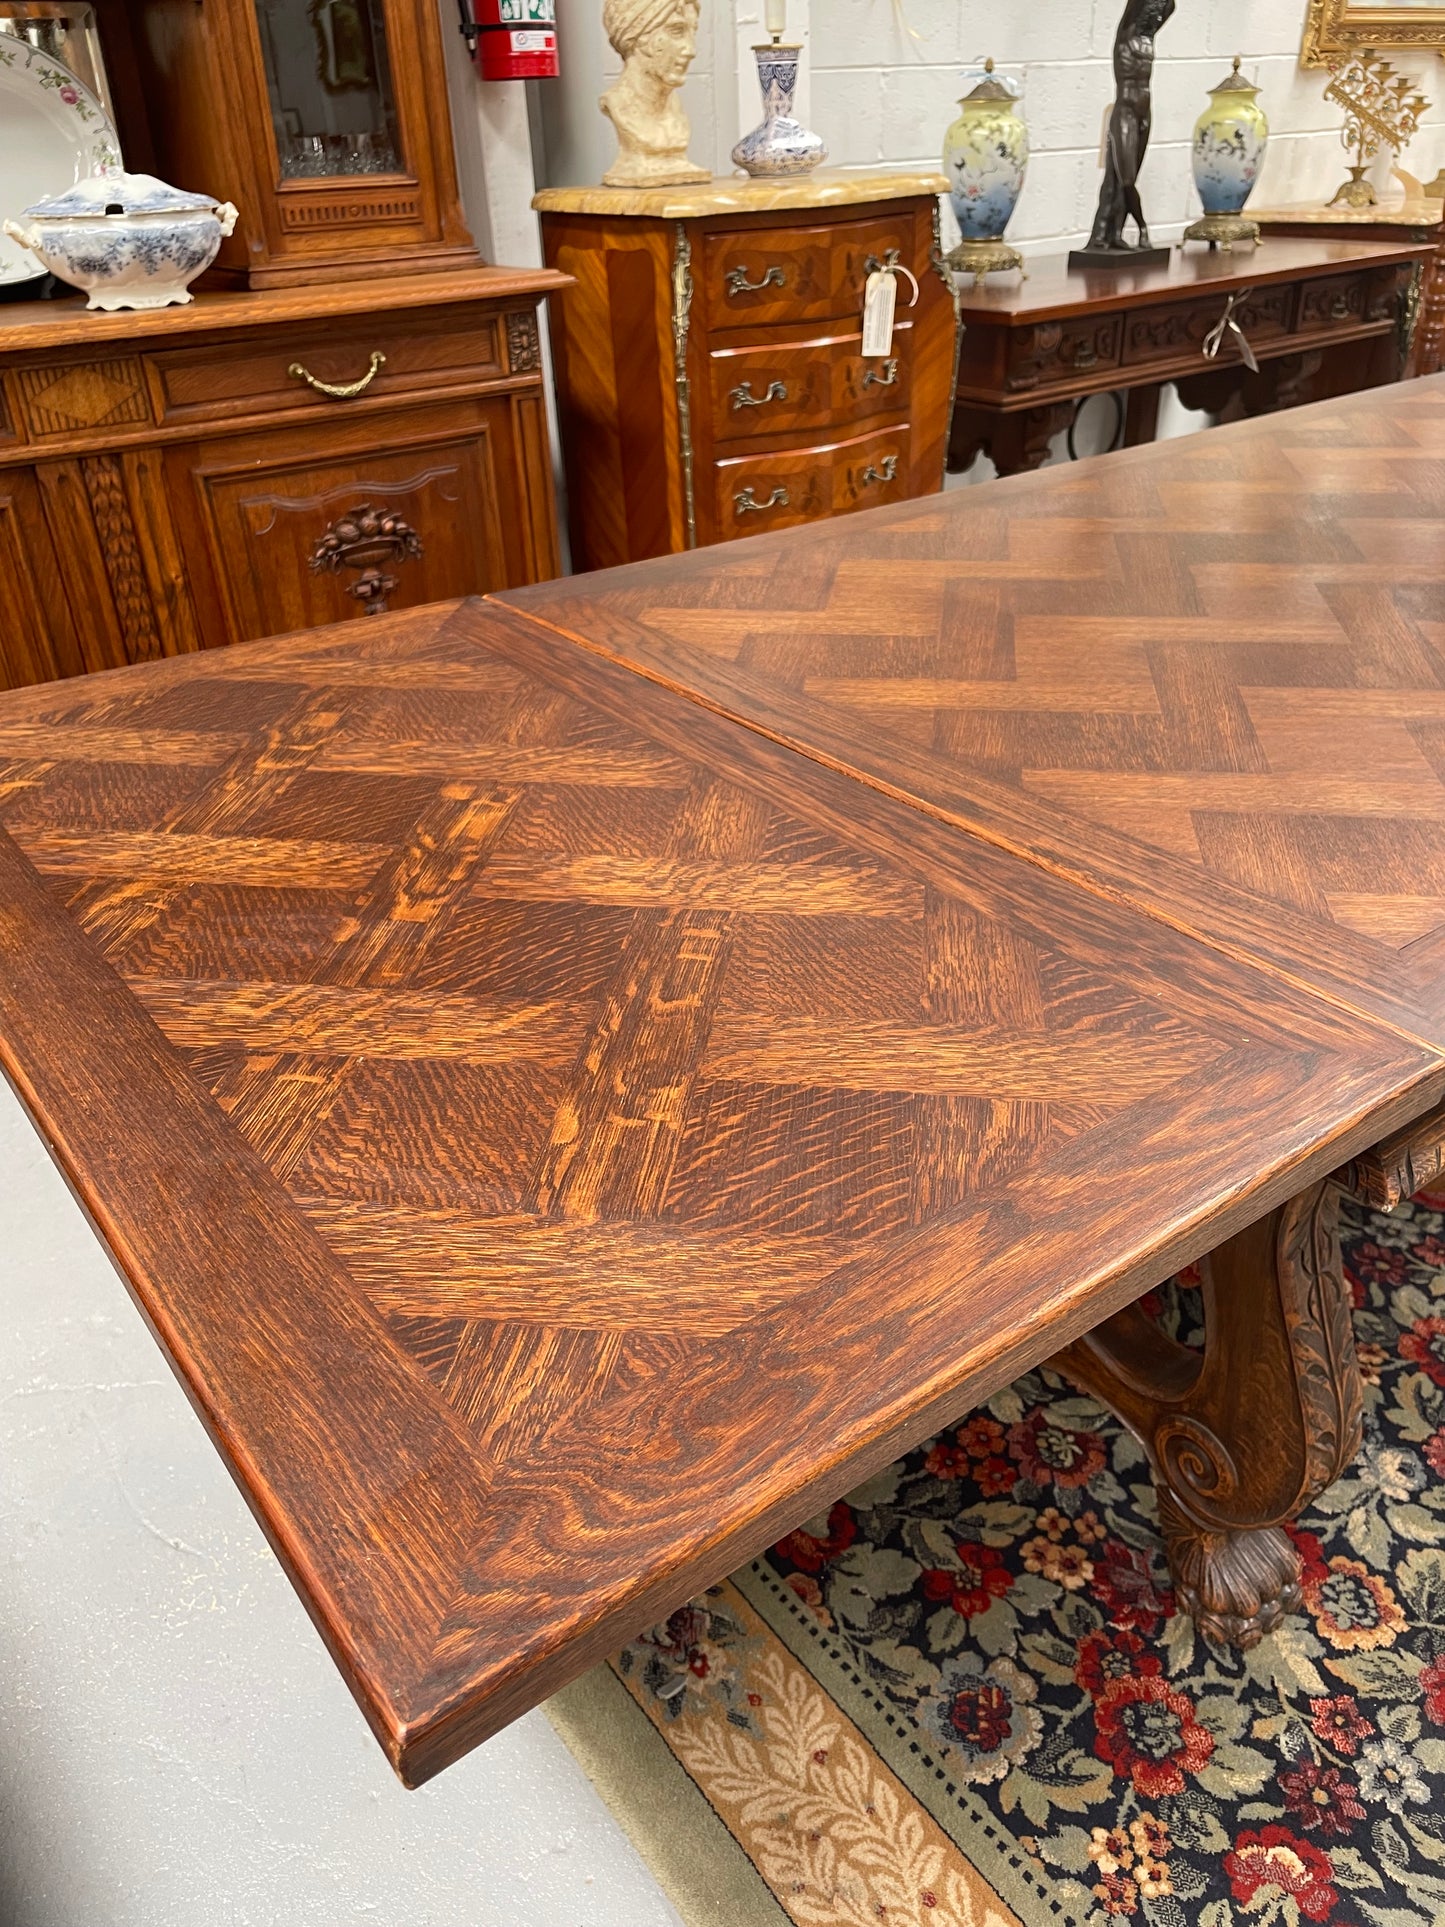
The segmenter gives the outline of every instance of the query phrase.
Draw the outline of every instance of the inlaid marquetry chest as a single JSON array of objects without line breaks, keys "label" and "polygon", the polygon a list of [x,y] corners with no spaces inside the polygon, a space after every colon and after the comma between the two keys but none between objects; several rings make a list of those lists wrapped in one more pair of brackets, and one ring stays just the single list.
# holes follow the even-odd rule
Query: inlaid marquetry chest
[{"label": "inlaid marquetry chest", "polygon": [[551,271],[480,270],[317,287],[199,295],[192,306],[145,313],[90,314],[74,299],[0,307],[0,687],[25,684],[543,579],[559,569],[537,313],[538,299],[564,282]]},{"label": "inlaid marquetry chest", "polygon": [[[573,280],[552,310],[552,340],[569,496],[573,564],[579,571],[705,545],[922,495],[941,488],[957,336],[956,309],[938,244],[940,175],[878,171],[647,190],[553,188],[538,195],[546,260]],[[896,266],[896,325],[885,353],[864,355],[863,316],[867,278],[882,266]]]}]

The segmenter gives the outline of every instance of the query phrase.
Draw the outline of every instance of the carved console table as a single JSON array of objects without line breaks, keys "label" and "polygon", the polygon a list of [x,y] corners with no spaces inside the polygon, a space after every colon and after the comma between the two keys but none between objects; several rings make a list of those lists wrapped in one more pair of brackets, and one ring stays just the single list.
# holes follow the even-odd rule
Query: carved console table
[{"label": "carved console table", "polygon": [[284,290],[201,294],[189,308],[97,315],[68,300],[0,308],[0,687],[24,684],[547,578],[559,563],[536,310],[540,296],[566,283],[551,271],[479,270]]},{"label": "carved console table", "polygon": [[[552,342],[568,484],[573,565],[581,571],[709,544],[909,498],[941,488],[956,344],[955,308],[937,245],[939,174],[891,171],[761,181],[719,180],[698,187],[639,190],[552,188],[538,195],[546,260],[574,280],[552,311]],[[886,354],[862,354],[864,285],[875,266],[896,263],[896,326]]]},{"label": "carved console table", "polygon": [[[1127,395],[1118,438],[1126,445],[1153,440],[1161,386],[1174,381],[1186,405],[1220,412],[1236,394],[1250,415],[1290,406],[1322,392],[1340,393],[1397,379],[1407,362],[1418,312],[1422,264],[1433,260],[1433,242],[1411,239],[1393,243],[1288,238],[1269,242],[1256,252],[1177,252],[1168,266],[1131,273],[1070,273],[1062,256],[1033,260],[1026,281],[1012,277],[960,293],[963,338],[949,452],[949,469],[959,472],[985,449],[1004,475],[1041,465],[1053,438],[1070,425],[1079,400],[1100,391]],[[1260,364],[1257,375],[1241,359],[1240,331]]]}]

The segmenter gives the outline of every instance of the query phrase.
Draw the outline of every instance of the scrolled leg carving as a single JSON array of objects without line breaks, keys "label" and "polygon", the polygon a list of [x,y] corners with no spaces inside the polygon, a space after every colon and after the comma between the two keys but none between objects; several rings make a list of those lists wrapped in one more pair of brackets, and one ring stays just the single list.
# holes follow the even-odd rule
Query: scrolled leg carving
[{"label": "scrolled leg carving", "polygon": [[1248,1648],[1299,1603],[1299,1560],[1282,1527],[1345,1469],[1360,1447],[1361,1387],[1339,1245],[1338,1189],[1330,1182],[1313,1186],[1216,1250],[1202,1267],[1206,1339],[1202,1355],[1167,1338],[1136,1305],[1117,1315],[1058,1357],[1059,1367],[1114,1408],[1144,1444],[1154,1470],[1161,1520],[1180,1602],[1210,1637]]}]

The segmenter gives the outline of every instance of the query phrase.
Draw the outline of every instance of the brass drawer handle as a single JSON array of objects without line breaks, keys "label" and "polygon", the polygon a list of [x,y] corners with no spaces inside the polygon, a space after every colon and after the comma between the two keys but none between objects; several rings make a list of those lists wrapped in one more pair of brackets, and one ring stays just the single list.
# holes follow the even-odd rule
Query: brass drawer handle
[{"label": "brass drawer handle", "polygon": [[730,392],[729,399],[733,410],[738,411],[747,407],[762,407],[775,400],[787,401],[787,389],[783,382],[774,379],[762,397],[756,397],[751,393],[751,381],[741,383]]},{"label": "brass drawer handle", "polygon": [[726,279],[726,290],[729,298],[747,293],[760,292],[771,286],[782,287],[786,285],[786,273],[782,267],[775,265],[768,268],[759,282],[750,282],[746,266],[739,265],[729,270]]},{"label": "brass drawer handle", "polygon": [[1340,320],[1347,318],[1350,312],[1350,303],[1347,294],[1342,292],[1336,295],[1332,302],[1330,310],[1331,319]]},{"label": "brass drawer handle", "polygon": [[895,454],[891,454],[883,459],[881,467],[875,468],[871,463],[865,467],[861,480],[861,486],[891,483],[896,477],[899,457]]},{"label": "brass drawer handle", "polygon": [[777,506],[788,506],[790,499],[789,492],[785,487],[779,486],[774,488],[769,498],[761,503],[754,498],[754,488],[750,485],[734,497],[736,515],[740,515],[751,512],[763,512]]},{"label": "brass drawer handle", "polygon": [[866,275],[884,270],[897,268],[900,261],[900,250],[895,247],[888,247],[881,261],[877,255],[869,254],[865,259],[864,267]]},{"label": "brass drawer handle", "polygon": [[869,385],[890,386],[897,383],[899,364],[897,358],[891,358],[886,361],[882,370],[870,369],[864,376],[862,386],[866,389]]},{"label": "brass drawer handle", "polygon": [[317,378],[299,362],[293,362],[288,369],[288,375],[292,378],[302,380],[315,391],[334,398],[343,399],[355,398],[365,391],[374,379],[380,368],[385,365],[387,357],[380,351],[372,351],[370,358],[370,364],[366,373],[354,382],[339,384],[328,383]]}]

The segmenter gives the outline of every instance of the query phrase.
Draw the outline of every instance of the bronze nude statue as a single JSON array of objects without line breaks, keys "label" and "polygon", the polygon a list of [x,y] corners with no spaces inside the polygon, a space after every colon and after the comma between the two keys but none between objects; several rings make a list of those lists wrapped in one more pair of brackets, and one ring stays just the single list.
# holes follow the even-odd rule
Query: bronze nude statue
[{"label": "bronze nude statue", "polygon": [[[1117,91],[1107,130],[1104,181],[1089,243],[1070,254],[1070,266],[1090,267],[1136,266],[1168,261],[1169,249],[1152,247],[1137,184],[1149,139],[1151,124],[1151,83],[1155,36],[1175,11],[1176,0],[1128,0],[1115,40],[1113,60]],[[1132,218],[1138,234],[1133,245],[1124,239],[1125,222]]]}]

